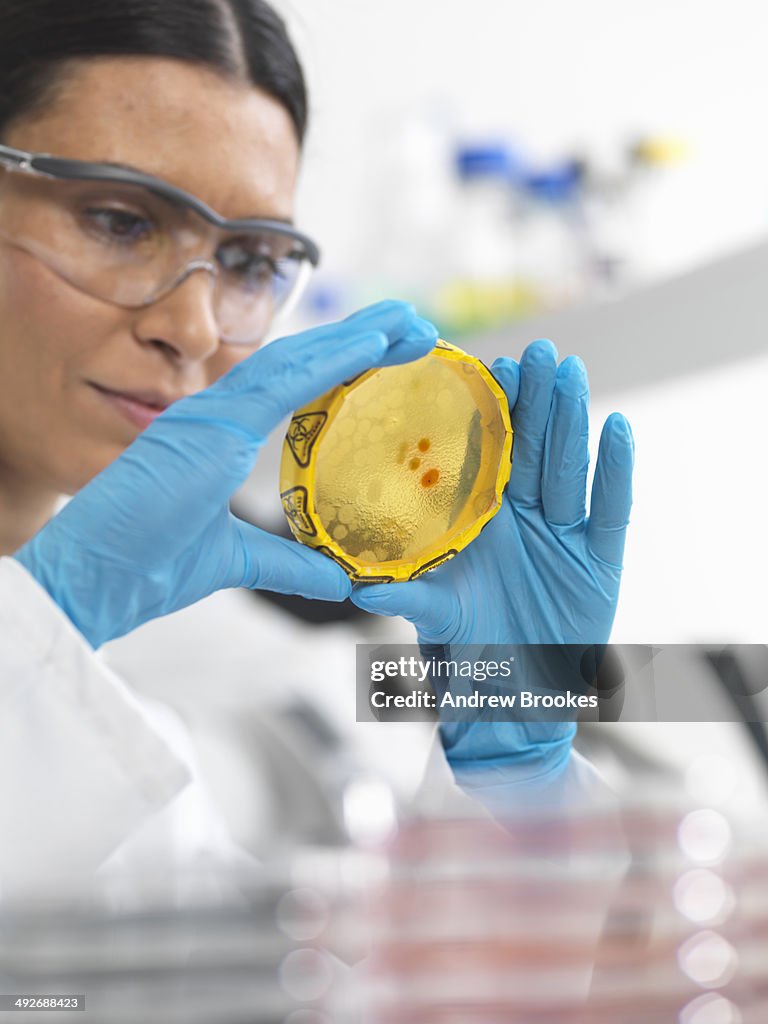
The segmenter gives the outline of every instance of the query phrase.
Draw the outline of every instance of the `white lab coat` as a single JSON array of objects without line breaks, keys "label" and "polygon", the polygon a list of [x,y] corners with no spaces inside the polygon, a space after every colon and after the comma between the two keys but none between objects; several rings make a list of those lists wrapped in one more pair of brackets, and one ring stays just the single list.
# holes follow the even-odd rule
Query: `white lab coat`
[{"label": "white lab coat", "polygon": [[122,863],[133,868],[163,852],[173,861],[213,855],[220,858],[235,853],[225,825],[213,807],[196,767],[194,752],[182,725],[168,707],[135,695],[102,661],[53,601],[17,561],[3,557],[0,566],[0,894],[57,885],[87,877],[119,850]]}]

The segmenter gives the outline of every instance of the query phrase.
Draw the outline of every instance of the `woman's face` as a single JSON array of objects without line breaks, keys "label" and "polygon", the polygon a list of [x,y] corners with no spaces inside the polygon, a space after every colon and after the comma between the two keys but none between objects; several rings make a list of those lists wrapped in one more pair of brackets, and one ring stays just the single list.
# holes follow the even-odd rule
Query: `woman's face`
[{"label": "woman's face", "polygon": [[[211,275],[197,271],[156,303],[139,309],[124,309],[78,291],[33,256],[0,240],[0,471],[32,487],[72,494],[119,455],[150,419],[140,398],[177,399],[206,387],[254,349],[220,342],[211,309]],[[260,217],[290,219],[300,154],[289,113],[276,100],[249,86],[231,84],[203,67],[163,58],[99,58],[72,66],[48,106],[12,124],[2,141],[20,149],[89,161],[122,163],[160,177],[193,194],[227,218]]]}]

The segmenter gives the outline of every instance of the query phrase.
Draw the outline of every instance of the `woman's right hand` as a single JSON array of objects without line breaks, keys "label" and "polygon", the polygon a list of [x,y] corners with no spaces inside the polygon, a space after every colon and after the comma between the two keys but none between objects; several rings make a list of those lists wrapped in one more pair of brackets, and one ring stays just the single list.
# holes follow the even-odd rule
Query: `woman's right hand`
[{"label": "woman's right hand", "polygon": [[332,560],[302,545],[275,536],[235,518],[229,510],[229,498],[245,481],[268,434],[294,409],[373,366],[407,362],[428,354],[437,339],[437,330],[406,304],[389,301],[371,306],[338,323],[328,324],[272,343],[247,358],[209,388],[169,406],[111,465],[95,477],[14,556],[42,585],[94,648],[129,632],[146,621],[183,608],[222,588],[246,587],[341,601],[352,592],[347,575]]}]

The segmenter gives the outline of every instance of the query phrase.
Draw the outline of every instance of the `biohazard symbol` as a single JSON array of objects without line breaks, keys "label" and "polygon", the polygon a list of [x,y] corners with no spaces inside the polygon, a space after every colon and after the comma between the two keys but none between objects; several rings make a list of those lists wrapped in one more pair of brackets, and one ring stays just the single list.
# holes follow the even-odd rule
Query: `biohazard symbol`
[{"label": "biohazard symbol", "polygon": [[301,467],[305,468],[309,465],[312,449],[327,419],[327,412],[312,412],[293,417],[289,426],[286,437],[293,456]]},{"label": "biohazard symbol", "polygon": [[309,536],[316,536],[316,528],[307,513],[308,498],[307,489],[302,486],[296,486],[281,494],[283,508],[293,530]]},{"label": "biohazard symbol", "polygon": [[433,559],[415,571],[409,578],[409,580],[413,580],[430,570],[433,569],[447,561],[457,554],[457,550],[452,549]]}]

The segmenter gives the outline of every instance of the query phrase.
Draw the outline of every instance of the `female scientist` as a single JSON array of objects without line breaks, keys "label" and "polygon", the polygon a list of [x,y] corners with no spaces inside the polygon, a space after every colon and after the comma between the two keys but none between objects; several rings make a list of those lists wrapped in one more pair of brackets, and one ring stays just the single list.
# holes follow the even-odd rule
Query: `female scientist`
[{"label": "female scientist", "polygon": [[[228,500],[249,474],[265,438],[292,409],[369,367],[415,360],[430,351],[438,332],[405,304],[385,301],[337,322],[258,348],[276,312],[292,299],[319,255],[313,242],[292,226],[293,198],[308,110],[302,73],[281,21],[262,0],[102,0],[1,0],[0,22],[0,554],[0,623],[0,881],[65,869],[90,870],[183,791],[190,776],[172,741],[97,656],[100,645],[224,588],[249,587],[339,601],[348,596],[367,611],[409,618],[423,644],[605,642],[614,616],[630,502],[633,444],[627,423],[616,414],[604,426],[587,521],[587,381],[582,363],[571,356],[560,364],[549,341],[531,344],[519,363],[503,358],[493,366],[512,407],[517,452],[504,506],[479,539],[452,561],[417,582],[353,590],[342,569],[321,555],[234,518]],[[498,727],[443,726],[442,740],[456,778],[465,788],[546,786],[578,775],[578,761],[570,752],[571,724]],[[54,515],[60,495],[73,498]]]}]

